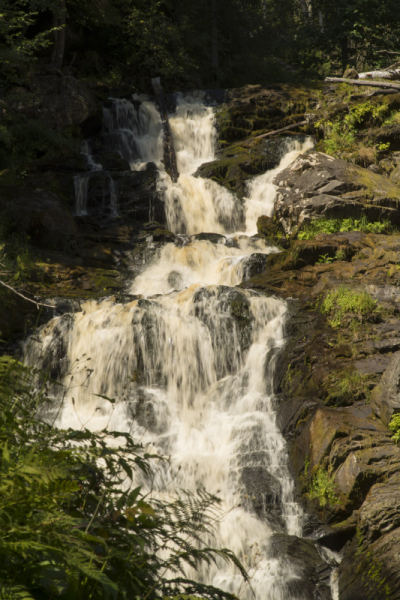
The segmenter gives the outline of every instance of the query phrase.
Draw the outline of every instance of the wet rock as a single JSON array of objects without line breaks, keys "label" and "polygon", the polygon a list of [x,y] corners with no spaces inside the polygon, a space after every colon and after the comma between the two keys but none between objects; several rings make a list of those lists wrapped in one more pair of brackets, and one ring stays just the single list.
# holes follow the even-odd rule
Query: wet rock
[{"label": "wet rock", "polygon": [[226,237],[220,234],[214,233],[201,233],[196,235],[192,237],[197,241],[208,241],[214,244],[223,243],[225,243],[226,239]]},{"label": "wet rock", "polygon": [[400,412],[400,352],[396,352],[388,361],[388,365],[381,380],[376,388],[372,391],[371,398],[371,407],[375,414],[381,419],[384,424],[388,425],[393,415]]},{"label": "wet rock", "polygon": [[265,270],[267,263],[267,255],[259,253],[255,253],[245,260],[243,270],[243,280],[244,282],[249,280],[253,277],[261,273]]},{"label": "wet rock", "polygon": [[253,319],[250,301],[245,294],[236,289],[223,286],[198,288],[193,298],[194,313],[197,318],[201,319],[209,329],[216,357],[218,377],[222,377],[238,367],[245,351],[249,348],[252,342],[252,335]]},{"label": "wet rock", "polygon": [[400,197],[400,189],[385,177],[359,167],[317,152],[313,152],[299,157],[276,177],[275,182],[279,187],[275,210],[276,216],[281,222],[287,234],[296,231],[303,223],[312,219],[359,218],[364,215],[372,221],[386,218],[395,223],[400,223],[400,211],[398,204]]},{"label": "wet rock", "polygon": [[115,212],[133,221],[145,222],[151,220],[155,220],[161,224],[165,224],[165,213],[164,204],[157,190],[157,171],[150,166],[145,171],[139,171],[113,172],[112,174],[101,171],[94,172],[89,175],[87,209],[90,215],[99,218],[110,216]]},{"label": "wet rock", "polygon": [[298,600],[315,597],[321,600],[331,600],[330,584],[329,583],[332,566],[322,557],[321,552],[313,541],[277,533],[272,536],[269,549],[269,554],[270,558],[284,558],[293,574],[293,578],[288,577],[287,581],[283,585],[281,589],[282,597],[288,597]]},{"label": "wet rock", "polygon": [[203,164],[196,173],[196,176],[212,179],[221,185],[236,193],[241,197],[246,194],[246,185],[254,176],[262,174],[271,169],[277,167],[287,148],[288,138],[279,138],[268,140],[255,140],[246,145],[237,144],[224,148],[217,159],[211,162]]},{"label": "wet rock", "polygon": [[121,158],[119,154],[115,152],[104,152],[94,156],[93,159],[97,164],[101,164],[105,171],[117,171],[121,172],[126,171],[130,171],[130,165],[128,161],[123,158]]},{"label": "wet rock", "polygon": [[183,279],[182,274],[177,271],[171,271],[167,279],[168,283],[171,287],[172,289],[177,290],[182,290],[184,286],[183,283]]},{"label": "wet rock", "polygon": [[244,466],[240,471],[240,482],[243,487],[243,504],[255,512],[261,518],[269,518],[278,524],[279,528],[284,528],[284,524],[280,515],[282,490],[279,482],[274,476],[269,473],[267,468],[262,466]]}]

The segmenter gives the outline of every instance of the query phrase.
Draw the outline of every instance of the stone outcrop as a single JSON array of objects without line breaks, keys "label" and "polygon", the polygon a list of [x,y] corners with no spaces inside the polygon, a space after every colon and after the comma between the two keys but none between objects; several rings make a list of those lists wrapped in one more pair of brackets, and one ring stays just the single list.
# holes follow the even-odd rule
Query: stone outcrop
[{"label": "stone outcrop", "polygon": [[55,129],[62,129],[66,127],[77,126],[81,127],[85,136],[92,135],[100,130],[101,124],[102,106],[86,86],[71,76],[66,76],[55,70],[53,73],[39,75],[34,78],[27,93],[22,88],[13,95],[11,106],[17,113],[26,117],[35,119],[39,118],[45,122],[48,127]]},{"label": "stone outcrop", "polygon": [[[392,357],[388,366],[378,385],[373,391],[371,395],[371,405],[372,409],[382,422],[388,425],[393,415],[400,412],[400,352],[396,352]],[[393,349],[398,349],[395,345]]]},{"label": "stone outcrop", "polygon": [[312,152],[297,158],[289,167],[279,173],[274,182],[278,187],[275,215],[282,224],[286,232],[290,234],[295,231],[305,222],[318,218],[333,219],[353,218],[358,219],[363,216],[373,221],[388,219],[395,224],[400,224],[400,188],[386,177],[360,167],[318,152]]}]

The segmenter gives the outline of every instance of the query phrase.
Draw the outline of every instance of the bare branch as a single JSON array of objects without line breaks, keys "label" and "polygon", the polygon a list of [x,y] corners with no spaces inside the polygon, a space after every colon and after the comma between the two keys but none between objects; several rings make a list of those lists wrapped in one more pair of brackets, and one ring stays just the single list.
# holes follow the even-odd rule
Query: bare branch
[{"label": "bare branch", "polygon": [[45,307],[48,308],[56,308],[56,306],[54,305],[49,305],[38,302],[27,297],[22,294],[16,290],[11,286],[5,283],[4,281],[0,280],[0,284],[7,288],[19,296],[23,298],[23,299],[36,305],[39,310],[39,306]]}]

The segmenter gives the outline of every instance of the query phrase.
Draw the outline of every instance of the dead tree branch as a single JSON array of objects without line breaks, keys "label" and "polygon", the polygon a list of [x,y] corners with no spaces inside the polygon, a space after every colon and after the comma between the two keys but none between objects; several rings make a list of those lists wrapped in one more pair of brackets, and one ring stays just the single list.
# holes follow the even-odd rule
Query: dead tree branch
[{"label": "dead tree branch", "polygon": [[336,78],[326,77],[324,82],[331,83],[347,83],[353,85],[369,86],[374,87],[389,88],[394,89],[400,91],[400,84],[379,81],[371,80],[357,80],[341,78]]},{"label": "dead tree branch", "polygon": [[23,299],[36,305],[39,310],[39,306],[41,306],[47,308],[53,308],[51,309],[57,308],[53,305],[49,305],[38,302],[27,297],[13,288],[13,287],[1,280],[0,279],[0,284],[12,291],[14,293],[23,298]]}]

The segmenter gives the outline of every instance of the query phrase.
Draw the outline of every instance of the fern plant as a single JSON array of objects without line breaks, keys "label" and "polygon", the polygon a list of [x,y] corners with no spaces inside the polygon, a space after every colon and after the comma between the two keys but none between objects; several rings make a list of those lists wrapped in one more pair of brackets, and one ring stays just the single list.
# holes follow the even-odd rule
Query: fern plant
[{"label": "fern plant", "polygon": [[188,565],[196,569],[203,563],[208,564],[221,560],[233,562],[246,580],[248,575],[231,550],[212,548],[203,543],[205,535],[209,540],[218,514],[219,499],[202,491],[196,496],[184,492],[169,501],[150,499],[133,483],[135,472],[150,474],[154,457],[147,455],[128,433],[103,431],[95,433],[85,430],[60,430],[43,421],[40,416],[50,382],[39,373],[8,357],[1,357],[0,362],[0,581],[0,598],[22,600],[52,600],[59,597],[68,600],[90,599],[97,600],[138,598],[152,600],[188,594],[214,599],[234,599],[230,593],[188,579],[185,572]]}]

